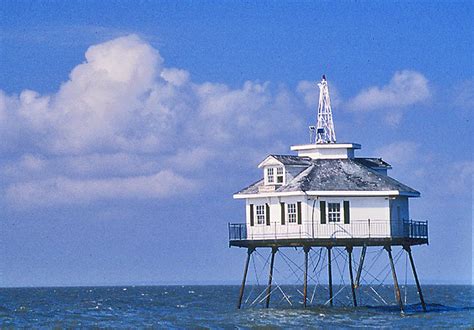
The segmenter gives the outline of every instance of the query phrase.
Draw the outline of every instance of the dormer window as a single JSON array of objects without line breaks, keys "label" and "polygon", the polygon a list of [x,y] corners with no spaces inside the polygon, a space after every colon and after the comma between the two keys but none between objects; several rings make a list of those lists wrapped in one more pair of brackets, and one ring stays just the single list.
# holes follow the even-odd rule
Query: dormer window
[{"label": "dormer window", "polygon": [[277,178],[276,182],[279,184],[283,184],[284,182],[284,172],[282,167],[278,167],[276,170],[276,180]]},{"label": "dormer window", "polygon": [[267,168],[266,169],[266,184],[276,184],[281,185],[279,184],[284,184],[284,168],[282,167],[269,167]]},{"label": "dormer window", "polygon": [[274,183],[274,168],[267,168],[267,182],[270,183]]}]

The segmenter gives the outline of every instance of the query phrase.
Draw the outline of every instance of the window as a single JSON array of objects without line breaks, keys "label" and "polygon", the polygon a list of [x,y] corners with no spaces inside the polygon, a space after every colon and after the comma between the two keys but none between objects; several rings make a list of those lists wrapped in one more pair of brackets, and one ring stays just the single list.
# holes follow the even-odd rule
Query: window
[{"label": "window", "polygon": [[257,224],[264,224],[265,222],[265,206],[263,205],[257,205],[256,208],[256,214]]},{"label": "window", "polygon": [[287,204],[288,220],[289,223],[296,223],[297,221],[296,204]]},{"label": "window", "polygon": [[283,184],[284,182],[284,168],[282,167],[268,167],[270,168],[266,168],[266,184]]},{"label": "window", "polygon": [[276,173],[277,183],[282,184],[283,184],[284,180],[284,173],[283,168],[280,167],[276,169]]},{"label": "window", "polygon": [[340,222],[341,220],[340,203],[327,203],[328,207],[328,221],[331,222]]},{"label": "window", "polygon": [[274,169],[272,168],[267,168],[267,182],[269,183],[273,183],[274,181]]}]

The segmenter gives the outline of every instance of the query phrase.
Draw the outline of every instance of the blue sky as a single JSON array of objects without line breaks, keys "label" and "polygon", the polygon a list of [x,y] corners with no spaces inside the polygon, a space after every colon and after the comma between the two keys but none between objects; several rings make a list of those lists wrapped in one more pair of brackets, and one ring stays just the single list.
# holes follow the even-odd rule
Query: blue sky
[{"label": "blue sky", "polygon": [[245,251],[227,248],[227,222],[244,222],[243,202],[232,200],[232,193],[261,177],[256,164],[270,153],[289,153],[289,146],[308,142],[307,126],[315,122],[317,91],[314,84],[324,72],[329,81],[338,140],[362,143],[361,156],[381,156],[393,165],[392,176],[422,192],[422,198],[411,201],[412,218],[430,221],[430,245],[414,249],[420,277],[428,283],[472,283],[472,176],[474,169],[472,157],[473,63],[473,5],[468,2],[366,3],[252,2],[244,3],[190,2],[3,1],[0,7],[0,132],[1,286],[74,285],[168,283],[238,283]]}]

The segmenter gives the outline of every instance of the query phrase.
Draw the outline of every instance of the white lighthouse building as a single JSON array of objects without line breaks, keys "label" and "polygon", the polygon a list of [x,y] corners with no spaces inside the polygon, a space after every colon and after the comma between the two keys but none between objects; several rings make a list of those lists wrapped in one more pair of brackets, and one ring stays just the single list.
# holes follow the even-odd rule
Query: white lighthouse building
[{"label": "white lighthouse building", "polygon": [[[262,178],[234,195],[234,199],[244,199],[246,204],[246,221],[245,228],[247,240],[323,239],[346,238],[355,239],[378,238],[377,242],[384,240],[394,240],[418,236],[426,236],[421,223],[410,222],[409,198],[420,197],[420,192],[390,177],[387,172],[392,167],[380,158],[365,158],[356,156],[356,150],[361,149],[360,143],[337,143],[335,133],[327,83],[324,77],[320,84],[320,98],[315,143],[291,146],[291,150],[296,151],[298,155],[268,155],[257,167],[261,169]],[[414,228],[419,231],[413,233]]]},{"label": "white lighthouse building", "polygon": [[[386,246],[391,261],[390,247],[396,245],[403,246],[411,254],[410,246],[428,243],[427,222],[410,220],[409,199],[419,197],[419,192],[389,176],[388,171],[392,166],[380,158],[359,157],[356,153],[362,147],[358,143],[337,143],[327,82],[324,76],[319,85],[320,93],[316,127],[311,126],[311,143],[290,147],[297,154],[287,155],[269,155],[257,166],[261,171],[261,179],[236,193],[233,198],[245,201],[245,223],[229,224],[230,246],[248,247],[249,256],[256,247],[271,247],[273,252],[272,260],[278,248],[292,246],[304,248],[306,252],[315,247],[324,247],[329,249],[336,246],[346,247],[349,253],[357,246],[364,247],[364,255],[367,246]],[[246,270],[245,271],[242,289],[244,289]],[[355,305],[355,293],[353,289]]]}]

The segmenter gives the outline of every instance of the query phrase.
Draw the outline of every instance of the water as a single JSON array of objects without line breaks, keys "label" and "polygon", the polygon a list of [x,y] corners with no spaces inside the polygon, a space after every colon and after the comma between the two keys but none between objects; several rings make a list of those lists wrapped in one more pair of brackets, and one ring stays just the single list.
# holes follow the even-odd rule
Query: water
[{"label": "water", "polygon": [[[139,327],[174,328],[246,328],[265,327],[288,328],[315,327],[369,327],[378,328],[385,327],[408,328],[419,327],[470,328],[474,327],[474,302],[472,286],[428,286],[424,286],[425,299],[428,303],[428,313],[421,312],[421,307],[416,300],[416,290],[410,286],[408,291],[406,312],[402,315],[393,300],[393,287],[378,287],[378,293],[390,300],[390,305],[378,304],[376,299],[360,292],[359,299],[364,306],[355,308],[349,306],[350,296],[345,293],[339,296],[334,307],[324,306],[324,297],[313,299],[313,305],[303,310],[298,294],[299,287],[281,287],[293,304],[289,305],[278,288],[272,296],[273,308],[267,309],[257,306],[248,309],[248,305],[258,297],[261,287],[248,287],[246,293],[247,309],[236,310],[236,304],[239,288],[235,286],[169,286],[103,287],[39,288],[22,288],[0,289],[0,326],[29,327]],[[327,288],[317,287],[315,296],[326,294]],[[251,299],[247,299],[249,293],[255,293]],[[309,297],[314,297],[311,287]]]}]

